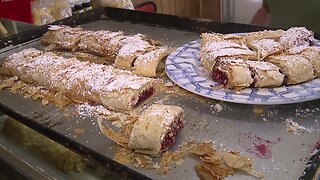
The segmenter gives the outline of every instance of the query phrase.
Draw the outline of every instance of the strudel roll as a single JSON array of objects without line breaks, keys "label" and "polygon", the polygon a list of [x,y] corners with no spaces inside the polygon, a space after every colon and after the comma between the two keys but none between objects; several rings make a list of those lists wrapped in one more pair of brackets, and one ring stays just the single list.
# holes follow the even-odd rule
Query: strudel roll
[{"label": "strudel roll", "polygon": [[147,154],[157,156],[168,149],[170,145],[175,142],[175,137],[177,133],[183,126],[184,113],[183,109],[177,106],[165,105],[152,105],[145,110],[144,110],[138,119],[135,123],[132,131],[130,137],[129,144],[129,148],[135,149],[138,152]]},{"label": "strudel roll", "polygon": [[280,37],[279,41],[283,48],[288,49],[301,46],[307,47],[311,45],[314,40],[313,32],[308,30],[304,27],[293,27],[289,29]]},{"label": "strudel roll", "polygon": [[123,36],[123,32],[119,31],[120,32],[115,32],[100,30],[102,31],[91,31],[82,36],[78,45],[80,50],[82,50],[86,52],[88,52],[99,55],[99,56],[110,57],[109,59],[113,61],[114,59],[112,58],[114,53],[115,53],[112,48],[112,47],[109,46],[110,41],[114,38],[119,36],[121,37]]},{"label": "strudel roll", "polygon": [[253,59],[257,59],[257,53],[252,51],[248,48],[244,46],[231,42],[227,42],[221,41],[223,42],[216,42],[208,43],[200,49],[200,59],[203,66],[203,67],[209,71],[213,71],[212,70],[215,65],[215,64],[219,58],[241,58],[244,60]]},{"label": "strudel roll", "polygon": [[308,59],[309,61],[312,65],[314,69],[316,77],[320,77],[320,47],[314,46],[307,47],[299,46],[301,47],[292,48],[288,50],[288,53],[291,54],[299,54]]},{"label": "strudel roll", "polygon": [[70,50],[76,50],[80,41],[81,37],[82,36],[86,34],[86,31],[85,31],[80,28],[74,28],[67,26],[61,26],[53,25],[55,26],[50,26],[47,33],[44,34],[42,38],[42,42],[45,44],[50,44],[55,46],[58,48]]},{"label": "strudel roll", "polygon": [[10,75],[17,76],[24,80],[29,79],[53,91],[59,91],[78,101],[82,101],[91,102],[104,105],[107,108],[114,110],[129,111],[144,103],[148,98],[154,95],[159,91],[162,81],[154,79],[135,76],[131,72],[118,69],[111,66],[100,65],[87,62],[82,62],[74,58],[67,58],[50,53],[44,53],[33,58],[23,58],[25,54],[35,50],[28,49],[12,55],[5,59],[1,67],[9,70]]},{"label": "strudel roll", "polygon": [[135,61],[134,63],[133,72],[138,75],[149,77],[155,77],[157,76],[157,72],[161,72],[164,68],[164,63],[163,61],[170,53],[171,52],[169,48],[165,47],[159,47],[159,48],[152,50],[151,51],[139,56]]},{"label": "strudel roll", "polygon": [[276,40],[270,39],[259,39],[261,40],[257,40],[249,41],[247,43],[249,48],[253,49],[254,51],[258,52],[258,59],[261,60],[262,60],[268,56],[281,53],[283,50],[283,49],[279,42],[274,41]]},{"label": "strudel roll", "polygon": [[[136,37],[136,39],[133,35],[133,37],[127,38],[123,40],[123,44],[122,46],[117,54],[115,61],[115,65],[120,68],[129,69],[130,69],[134,66],[134,62],[138,56],[139,56],[153,49],[155,47],[148,42],[142,39],[139,38],[141,37]],[[129,39],[132,38],[132,40]]]},{"label": "strudel roll", "polygon": [[248,87],[252,84],[254,80],[253,80],[251,72],[248,65],[246,64],[244,60],[237,58],[223,58],[218,60],[211,73],[211,76],[213,80],[223,85],[228,88],[244,88]]},{"label": "strudel roll", "polygon": [[284,76],[283,74],[279,72],[279,68],[276,66],[268,62],[256,61],[245,61],[245,62],[249,67],[252,73],[254,81],[253,84],[254,87],[276,87],[281,86],[284,80]]},{"label": "strudel roll", "polygon": [[311,63],[306,58],[301,55],[292,55],[280,54],[282,55],[271,56],[267,58],[266,57],[266,61],[272,63],[280,68],[280,70],[285,76],[284,84],[290,85],[291,84],[296,84],[304,82],[311,80],[315,77],[314,70]]},{"label": "strudel roll", "polygon": [[272,39],[276,41],[279,41],[280,37],[286,32],[283,30],[265,30],[263,31],[259,31],[247,33],[244,34],[245,39],[250,42],[252,41],[264,39]]}]

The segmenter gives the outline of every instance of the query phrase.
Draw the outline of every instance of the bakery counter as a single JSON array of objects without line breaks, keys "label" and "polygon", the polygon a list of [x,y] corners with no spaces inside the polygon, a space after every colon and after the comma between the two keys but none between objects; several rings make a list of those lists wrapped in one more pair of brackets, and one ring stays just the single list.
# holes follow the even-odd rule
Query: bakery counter
[{"label": "bakery counter", "polygon": [[[165,86],[171,87],[170,91],[165,92],[148,102],[145,107],[155,103],[182,107],[185,115],[184,126],[177,135],[175,143],[169,148],[169,152],[176,152],[180,145],[184,145],[192,140],[211,143],[218,150],[222,152],[234,152],[234,154],[251,157],[253,168],[267,179],[307,179],[314,176],[319,165],[319,135],[320,129],[319,120],[320,116],[319,99],[311,101],[280,105],[273,104],[265,105],[256,105],[232,103],[203,97],[183,90],[175,85],[164,75]],[[131,160],[124,147],[123,138],[128,133],[126,127],[130,128],[132,124],[126,119],[117,119],[114,115],[104,119],[100,116],[106,114],[110,115],[110,111],[102,111],[93,102],[80,105],[74,104],[67,106],[46,101],[34,96],[38,92],[26,97],[14,91],[20,86],[16,86],[9,89],[0,90],[0,110],[25,125],[65,147],[76,152],[84,158],[99,164],[115,174],[131,179],[197,179],[198,177],[195,166],[199,158],[186,157],[169,166],[165,174],[159,172],[160,161],[162,157],[156,158],[148,156],[139,156]],[[184,49],[191,41],[199,42],[201,32],[237,33],[263,30],[263,27],[229,23],[218,23],[205,20],[190,19],[181,17],[107,8],[93,11],[71,17],[55,23],[73,26],[79,25],[82,29],[94,31],[100,30],[121,31],[128,35],[139,34],[144,34],[153,39],[169,46]],[[20,35],[24,38],[11,37],[11,47],[4,46],[0,43],[0,59],[30,47],[42,50],[47,47],[40,43],[40,38],[48,30],[48,26],[43,26]],[[229,176],[228,179],[255,179],[251,176],[238,172],[233,176]],[[125,134],[115,133],[120,127],[124,128]],[[93,113],[92,110],[100,110],[98,113]],[[8,124],[15,130],[15,125]],[[191,55],[197,56],[197,54],[190,52]],[[8,127],[5,122],[2,127]]]}]

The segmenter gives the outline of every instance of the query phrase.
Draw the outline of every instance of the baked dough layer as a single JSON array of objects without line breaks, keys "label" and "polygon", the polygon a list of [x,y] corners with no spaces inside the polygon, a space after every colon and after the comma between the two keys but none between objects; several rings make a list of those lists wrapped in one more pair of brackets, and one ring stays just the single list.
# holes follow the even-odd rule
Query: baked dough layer
[{"label": "baked dough layer", "polygon": [[183,109],[177,106],[165,105],[160,105],[154,104],[149,107],[143,111],[139,118],[135,123],[132,131],[130,137],[129,143],[129,147],[136,150],[138,152],[147,154],[155,156],[159,156],[163,152],[167,150],[172,143],[174,143],[176,134],[183,126],[184,113]]},{"label": "baked dough layer", "polygon": [[[16,76],[28,82],[32,82],[37,83],[53,91],[58,91],[63,93],[77,101],[91,102],[104,105],[108,109],[123,111],[130,111],[146,101],[151,96],[159,92],[162,81],[160,80],[136,76],[128,71],[118,69],[112,66],[101,65],[88,62],[82,62],[74,58],[67,58],[53,54],[48,52],[44,53],[34,49],[25,49],[6,58],[1,66],[0,73],[5,73],[9,75]],[[35,55],[32,58],[29,54]]]}]

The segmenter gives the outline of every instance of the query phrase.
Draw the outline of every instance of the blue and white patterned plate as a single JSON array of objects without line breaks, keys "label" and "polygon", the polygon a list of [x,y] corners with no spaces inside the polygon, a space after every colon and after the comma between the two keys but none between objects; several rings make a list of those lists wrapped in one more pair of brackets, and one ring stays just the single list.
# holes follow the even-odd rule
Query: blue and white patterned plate
[{"label": "blue and white patterned plate", "polygon": [[[244,89],[239,92],[233,90],[221,88],[214,88],[220,86],[219,84],[210,79],[207,73],[200,64],[199,55],[200,41],[193,41],[177,49],[177,50],[170,54],[166,61],[165,67],[168,77],[179,86],[189,91],[199,95],[214,99],[236,103],[249,104],[271,105],[278,104],[287,104],[303,102],[314,100],[320,98],[320,77],[309,82],[296,85],[279,87],[277,88],[248,88]],[[319,40],[315,43],[319,46]]]}]

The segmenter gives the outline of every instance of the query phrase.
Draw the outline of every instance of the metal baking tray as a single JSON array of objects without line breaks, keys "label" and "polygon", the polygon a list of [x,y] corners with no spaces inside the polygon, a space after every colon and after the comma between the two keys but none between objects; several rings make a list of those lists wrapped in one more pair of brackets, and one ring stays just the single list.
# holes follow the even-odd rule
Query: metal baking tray
[{"label": "metal baking tray", "polygon": [[[176,142],[169,150],[177,149],[179,144],[190,138],[213,141],[218,149],[236,150],[245,155],[253,157],[255,169],[265,175],[267,179],[307,179],[315,174],[319,165],[319,152],[313,155],[311,153],[320,140],[320,100],[296,104],[287,105],[261,106],[233,104],[210,99],[202,99],[200,102],[196,96],[172,96],[164,101],[165,104],[179,105],[186,111],[186,126],[179,134]],[[124,166],[112,160],[117,148],[116,144],[100,133],[95,117],[82,117],[78,116],[66,117],[53,103],[43,107],[40,102],[25,98],[21,95],[12,93],[6,90],[0,90],[0,111],[5,113],[44,135],[59,143],[104,166],[112,171],[129,179],[198,179],[194,167],[195,163],[193,158],[186,158],[183,164],[175,167],[165,175],[160,175],[154,170],[137,169],[132,166]],[[85,29],[94,30],[106,29],[116,31],[121,30],[128,34],[143,33],[166,44],[177,47],[194,40],[199,39],[200,32],[212,31],[222,33],[234,33],[256,31],[270,28],[242,24],[213,22],[209,20],[203,20],[167,15],[149,13],[113,8],[104,8],[91,11],[58,21],[53,24],[79,25]],[[0,39],[0,59],[28,47],[42,48],[38,40],[47,30],[48,26],[42,26]],[[254,141],[268,142],[271,156],[266,158],[257,157],[249,150]],[[287,132],[286,119],[291,119],[307,129],[296,134]],[[226,179],[254,179],[240,173]],[[83,134],[78,135],[73,131],[78,128],[86,129]],[[214,107],[218,104],[222,109],[221,113]]]}]

